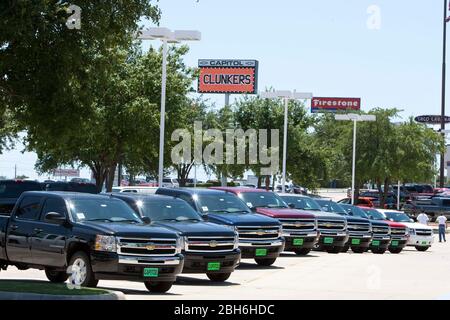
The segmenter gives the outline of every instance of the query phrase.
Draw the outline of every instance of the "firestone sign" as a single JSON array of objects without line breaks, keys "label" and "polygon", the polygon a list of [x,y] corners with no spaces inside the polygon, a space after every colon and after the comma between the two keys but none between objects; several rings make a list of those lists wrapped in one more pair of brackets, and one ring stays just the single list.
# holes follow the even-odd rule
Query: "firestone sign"
[{"label": "firestone sign", "polygon": [[199,60],[200,73],[198,83],[198,93],[204,93],[247,94],[257,94],[258,65],[258,61],[254,60],[217,60],[211,59],[209,60]]},{"label": "firestone sign", "polygon": [[325,112],[348,111],[359,111],[361,108],[361,98],[332,98],[316,97],[312,99],[311,106],[311,112],[314,113]]},{"label": "firestone sign", "polygon": [[[431,124],[441,124],[441,116],[439,115],[423,115],[415,118],[415,121],[420,123]],[[444,121],[446,123],[450,123],[450,116],[445,116]]]}]

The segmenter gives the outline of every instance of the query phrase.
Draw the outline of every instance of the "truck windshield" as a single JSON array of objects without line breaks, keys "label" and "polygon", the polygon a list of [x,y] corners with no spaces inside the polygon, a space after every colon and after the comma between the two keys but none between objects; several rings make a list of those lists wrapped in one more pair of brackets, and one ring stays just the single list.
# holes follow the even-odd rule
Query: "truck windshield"
[{"label": "truck windshield", "polygon": [[356,206],[345,204],[347,205],[341,205],[349,214],[353,216],[362,218],[369,219],[369,217],[364,210]]},{"label": "truck windshield", "polygon": [[364,212],[368,215],[370,219],[375,220],[386,220],[386,217],[380,212],[374,209],[364,209]]},{"label": "truck windshield", "polygon": [[138,215],[125,203],[120,200],[112,199],[72,199],[69,204],[69,206],[73,220],[79,222],[88,221],[111,222],[118,222],[141,223],[142,221]]},{"label": "truck windshield", "polygon": [[341,215],[347,215],[347,214],[346,210],[341,207],[341,205],[329,200],[316,200],[317,203],[321,206],[323,211],[340,214]]},{"label": "truck windshield", "polygon": [[237,196],[227,193],[222,194],[197,194],[198,202],[202,211],[202,212],[221,213],[249,213],[251,212],[242,200],[240,200]]},{"label": "truck windshield", "polygon": [[306,210],[317,211],[322,211],[322,209],[318,203],[314,200],[306,197],[302,197],[286,195],[281,196],[281,197],[286,203],[294,205],[296,209]]},{"label": "truck windshield", "polygon": [[30,191],[40,191],[43,189],[39,183],[31,181],[0,181],[0,198],[19,198],[23,192]]},{"label": "truck windshield", "polygon": [[148,217],[154,221],[175,221],[179,222],[184,221],[202,221],[201,216],[187,203],[181,200],[173,199],[165,199],[163,200],[156,200],[138,201],[138,205],[143,215]]},{"label": "truck windshield", "polygon": [[271,192],[243,192],[245,193],[240,193],[239,197],[246,203],[248,207],[253,208],[288,208],[287,204],[277,195]]},{"label": "truck windshield", "polygon": [[405,213],[401,212],[386,212],[384,213],[387,218],[387,219],[391,220],[395,222],[408,222],[412,221],[410,219]]}]

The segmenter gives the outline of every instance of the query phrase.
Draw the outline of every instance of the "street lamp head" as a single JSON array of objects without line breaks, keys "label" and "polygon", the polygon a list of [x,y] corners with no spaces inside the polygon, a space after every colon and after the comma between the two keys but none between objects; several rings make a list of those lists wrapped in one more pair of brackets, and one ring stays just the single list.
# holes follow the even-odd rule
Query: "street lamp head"
[{"label": "street lamp head", "polygon": [[173,32],[175,40],[184,41],[200,41],[201,39],[201,33],[200,31],[192,30],[176,30]]},{"label": "street lamp head", "polygon": [[163,27],[155,27],[153,28],[149,28],[147,31],[149,36],[150,36],[157,39],[166,39],[164,40],[170,39],[173,35],[172,31],[170,29]]}]

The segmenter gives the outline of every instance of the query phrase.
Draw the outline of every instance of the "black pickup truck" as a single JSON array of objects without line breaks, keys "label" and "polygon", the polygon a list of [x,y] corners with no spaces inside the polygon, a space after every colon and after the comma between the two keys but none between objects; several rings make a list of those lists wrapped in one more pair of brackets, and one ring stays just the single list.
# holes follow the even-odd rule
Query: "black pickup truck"
[{"label": "black pickup truck", "polygon": [[14,266],[21,270],[32,268],[44,270],[48,279],[52,282],[61,283],[69,279],[73,285],[89,287],[95,287],[100,279],[142,281],[150,292],[167,292],[183,268],[184,258],[181,252],[181,239],[175,232],[150,225],[148,219],[142,219],[122,201],[103,195],[95,195],[76,193],[42,192],[26,192],[21,195],[10,216],[0,216],[0,268],[6,270],[8,266]]},{"label": "black pickup truck", "polygon": [[231,228],[204,221],[202,217],[190,206],[184,201],[174,197],[158,195],[147,195],[116,193],[111,196],[125,201],[137,214],[151,219],[153,224],[173,230],[183,237],[184,247],[182,252],[185,258],[183,273],[205,273],[210,280],[216,282],[222,282],[227,280],[238,265],[241,258],[241,252],[239,248],[238,234],[233,227]]},{"label": "black pickup truck", "polygon": [[450,220],[450,197],[418,197],[418,199],[410,201],[403,206],[403,211],[411,218],[416,220],[418,215],[423,212],[427,214],[430,218],[433,223],[439,215],[444,214]]},{"label": "black pickup truck", "polygon": [[9,214],[13,209],[18,199],[23,192],[30,191],[41,191],[42,187],[40,183],[35,181],[21,180],[0,180],[0,214]]}]

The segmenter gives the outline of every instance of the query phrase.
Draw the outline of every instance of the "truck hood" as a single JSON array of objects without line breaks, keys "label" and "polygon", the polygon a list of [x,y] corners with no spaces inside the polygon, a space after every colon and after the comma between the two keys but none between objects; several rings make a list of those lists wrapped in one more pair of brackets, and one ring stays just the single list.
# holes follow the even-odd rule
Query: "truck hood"
[{"label": "truck hood", "polygon": [[390,225],[386,222],[382,220],[369,220],[373,227],[374,226],[388,226]]},{"label": "truck hood", "polygon": [[210,221],[215,223],[219,223],[238,226],[278,226],[280,225],[279,221],[260,214],[249,213],[243,214],[235,213],[229,214],[231,213],[219,214],[215,213],[208,215]]},{"label": "truck hood", "polygon": [[404,222],[401,223],[411,229],[416,229],[429,230],[433,230],[433,228],[429,227],[429,226],[418,223]]},{"label": "truck hood", "polygon": [[181,222],[171,222],[161,221],[159,222],[155,222],[157,225],[174,231],[184,236],[219,236],[234,237],[235,235],[234,231],[226,227],[212,223],[206,222],[200,221],[202,222],[185,221]]},{"label": "truck hood", "polygon": [[394,222],[386,220],[385,222],[388,223],[391,228],[406,228],[406,227],[405,223],[402,223]]},{"label": "truck hood", "polygon": [[256,212],[273,218],[315,218],[315,216],[311,213],[295,209],[291,209],[285,208],[287,209],[275,208],[257,208]]},{"label": "truck hood", "polygon": [[89,228],[94,231],[120,237],[126,237],[149,238],[177,238],[177,233],[154,225],[123,223],[95,222],[87,221],[82,222],[78,222],[78,226],[83,226]]},{"label": "truck hood", "polygon": [[328,220],[345,221],[346,221],[346,217],[339,215],[339,214],[322,211],[314,211],[313,213],[315,217],[319,219],[323,218]]},{"label": "truck hood", "polygon": [[[349,222],[369,222],[369,219],[362,218],[358,217],[350,216],[342,216]],[[385,225],[387,224],[382,224]],[[372,222],[371,220],[370,222]]]}]

